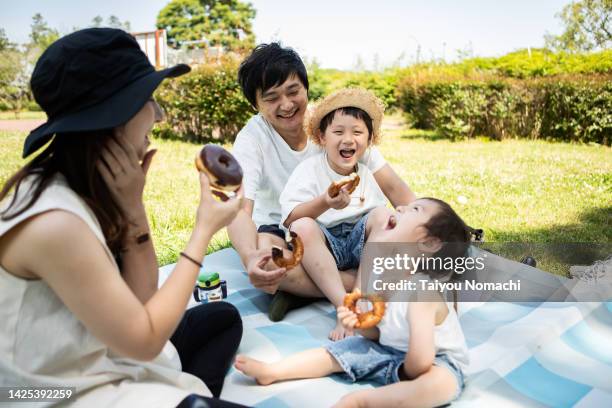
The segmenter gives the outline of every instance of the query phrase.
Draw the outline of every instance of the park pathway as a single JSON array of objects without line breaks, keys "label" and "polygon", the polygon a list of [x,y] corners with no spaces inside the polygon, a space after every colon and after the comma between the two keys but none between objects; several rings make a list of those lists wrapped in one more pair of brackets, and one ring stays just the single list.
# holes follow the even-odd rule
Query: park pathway
[{"label": "park pathway", "polygon": [[18,120],[0,120],[0,130],[9,131],[21,131],[28,132],[34,129],[46,121],[43,119],[20,119]]}]

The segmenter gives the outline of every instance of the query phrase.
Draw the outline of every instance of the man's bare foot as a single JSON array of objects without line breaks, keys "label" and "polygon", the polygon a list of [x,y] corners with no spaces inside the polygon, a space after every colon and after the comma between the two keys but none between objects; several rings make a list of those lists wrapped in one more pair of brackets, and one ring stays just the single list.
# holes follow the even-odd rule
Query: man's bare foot
[{"label": "man's bare foot", "polygon": [[333,341],[338,341],[343,339],[346,337],[353,336],[355,331],[345,328],[340,321],[337,321],[336,327],[329,333],[328,338]]},{"label": "man's bare foot", "polygon": [[235,360],[234,367],[239,371],[248,376],[252,377],[261,385],[268,385],[276,381],[273,374],[270,364],[265,363],[243,355],[237,355]]}]

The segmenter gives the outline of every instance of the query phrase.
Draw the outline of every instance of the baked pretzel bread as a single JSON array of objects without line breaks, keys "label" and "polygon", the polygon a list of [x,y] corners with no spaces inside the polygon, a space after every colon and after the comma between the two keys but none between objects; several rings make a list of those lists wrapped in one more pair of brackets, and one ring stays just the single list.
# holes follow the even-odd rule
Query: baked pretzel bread
[{"label": "baked pretzel bread", "polygon": [[298,265],[301,261],[303,256],[304,248],[302,241],[296,232],[291,231],[289,232],[291,239],[286,241],[291,244],[293,249],[291,258],[283,258],[283,249],[279,247],[273,246],[272,249],[272,259],[275,264],[280,267],[288,270],[293,268]]},{"label": "baked pretzel bread", "polygon": [[[360,290],[357,289],[353,292],[345,295],[343,305],[357,315],[358,321],[354,328],[362,329],[366,329],[374,327],[380,322],[384,315],[386,308],[384,300],[376,295],[363,295]],[[367,312],[361,313],[357,313],[356,308],[358,300],[362,299],[362,298],[370,301],[373,305],[373,309]]]},{"label": "baked pretzel bread", "polygon": [[331,198],[335,198],[339,193],[344,186],[348,186],[346,191],[350,194],[353,193],[360,181],[360,176],[356,173],[352,173],[351,175],[337,182],[332,182],[328,189],[328,193]]}]

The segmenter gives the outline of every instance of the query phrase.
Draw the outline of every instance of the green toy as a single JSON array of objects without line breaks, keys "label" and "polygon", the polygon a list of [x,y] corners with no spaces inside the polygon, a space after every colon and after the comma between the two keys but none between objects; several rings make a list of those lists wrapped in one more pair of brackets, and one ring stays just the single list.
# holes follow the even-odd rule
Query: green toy
[{"label": "green toy", "polygon": [[214,272],[206,272],[202,271],[199,276],[193,292],[196,301],[204,303],[216,301],[220,301],[227,297],[227,288],[225,280],[221,280],[218,273]]}]

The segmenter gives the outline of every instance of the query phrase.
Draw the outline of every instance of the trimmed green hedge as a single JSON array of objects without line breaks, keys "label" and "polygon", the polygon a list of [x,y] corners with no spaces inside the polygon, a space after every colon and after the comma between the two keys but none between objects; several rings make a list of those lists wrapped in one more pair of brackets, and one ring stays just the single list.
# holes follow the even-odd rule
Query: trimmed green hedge
[{"label": "trimmed green hedge", "polygon": [[398,107],[397,90],[398,81],[399,81],[398,71],[390,69],[382,72],[369,71],[355,72],[348,72],[331,69],[322,69],[315,65],[309,67],[308,73],[309,79],[309,99],[314,102],[327,95],[339,89],[349,87],[362,87],[368,89],[381,99],[387,109],[394,109]]},{"label": "trimmed green hedge", "polygon": [[543,138],[564,141],[595,142],[609,145],[612,141],[612,75],[574,76],[521,80],[493,77],[476,80],[443,80],[419,81],[412,77],[405,78],[399,86],[399,105],[416,128],[434,129],[444,136],[453,139],[483,135],[499,139],[507,137]]},{"label": "trimmed green hedge", "polygon": [[237,80],[238,61],[226,60],[218,64],[202,65],[195,68],[190,73],[175,79],[165,81],[156,93],[156,98],[166,115],[166,120],[155,129],[155,135],[164,138],[177,138],[188,141],[202,143],[210,141],[233,142],[238,132],[255,112],[248,102],[243,96]]},{"label": "trimmed green hedge", "polygon": [[562,75],[567,74],[600,74],[612,71],[612,50],[604,50],[599,52],[583,53],[554,52],[544,49],[532,49],[531,52],[523,49],[499,57],[487,58],[480,57],[468,59],[457,64],[450,65],[458,72],[489,72],[506,77],[521,78],[527,78]]},{"label": "trimmed green hedge", "polygon": [[[312,102],[342,87],[357,86],[368,88],[383,100],[388,109],[401,108],[414,127],[437,130],[440,135],[454,139],[483,135],[501,140],[507,137],[542,138],[564,141],[595,142],[609,145],[612,141],[612,74],[609,68],[612,54],[608,51],[583,55],[553,54],[541,51],[532,51],[532,58],[527,58],[525,52],[512,53],[496,59],[472,59],[456,64],[423,64],[401,69],[388,69],[382,72],[346,72],[320,68],[313,64],[309,69],[310,88],[309,95]],[[231,143],[238,132],[255,112],[243,96],[236,80],[239,61],[225,60],[219,64],[203,65],[185,76],[165,82],[156,94],[168,118],[155,131],[159,137],[176,138],[201,143],[213,140]],[[549,74],[564,71],[589,73],[554,75]]]}]

